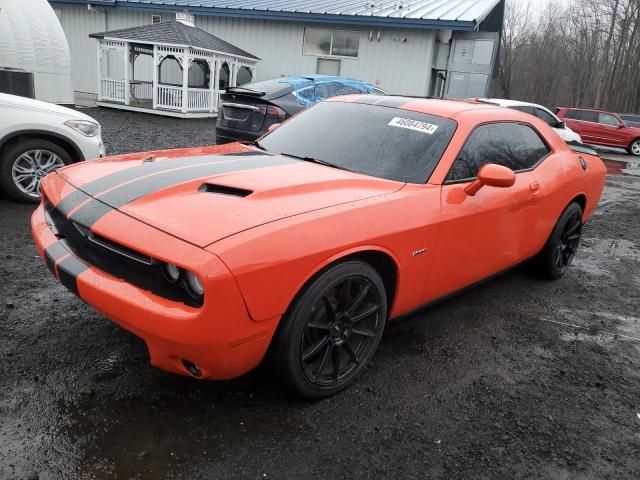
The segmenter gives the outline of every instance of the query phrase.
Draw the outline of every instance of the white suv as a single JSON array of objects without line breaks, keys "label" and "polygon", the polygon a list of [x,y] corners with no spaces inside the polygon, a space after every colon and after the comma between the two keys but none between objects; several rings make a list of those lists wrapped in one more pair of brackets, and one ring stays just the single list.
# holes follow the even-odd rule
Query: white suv
[{"label": "white suv", "polygon": [[41,179],[48,173],[62,166],[76,162],[105,156],[105,151],[101,136],[101,126],[93,118],[78,111],[53,104],[22,97],[0,93],[0,187],[15,199],[34,203],[39,201],[40,195],[39,187]]},{"label": "white suv", "polygon": [[545,107],[540,105],[526,102],[504,99],[496,99],[492,98],[488,99],[478,98],[477,101],[488,103],[525,112],[535,116],[542,120],[554,129],[563,140],[568,143],[583,143],[580,135],[575,132],[565,125],[566,124],[553,113]]}]

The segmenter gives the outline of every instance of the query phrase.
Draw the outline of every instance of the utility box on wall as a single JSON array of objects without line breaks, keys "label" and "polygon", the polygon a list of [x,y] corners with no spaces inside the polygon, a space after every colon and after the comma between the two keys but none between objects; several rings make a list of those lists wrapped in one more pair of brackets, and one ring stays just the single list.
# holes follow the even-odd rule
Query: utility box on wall
[{"label": "utility box on wall", "polygon": [[32,72],[27,72],[20,69],[4,68],[0,67],[0,92],[30,98],[35,98],[34,81]]},{"label": "utility box on wall", "polygon": [[455,32],[452,42],[451,52],[447,69],[447,83],[445,96],[451,98],[483,97],[487,95],[490,77],[493,71],[498,44],[498,34],[493,32],[475,32],[469,33]]}]

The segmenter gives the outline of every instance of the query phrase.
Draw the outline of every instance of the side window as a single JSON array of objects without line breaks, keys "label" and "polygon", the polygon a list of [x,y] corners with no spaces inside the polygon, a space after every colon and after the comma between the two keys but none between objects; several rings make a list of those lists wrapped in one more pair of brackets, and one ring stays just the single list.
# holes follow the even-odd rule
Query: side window
[{"label": "side window", "polygon": [[533,107],[521,105],[517,105],[509,108],[520,111],[526,113],[534,115],[534,111]]},{"label": "side window", "polygon": [[590,111],[581,111],[580,114],[580,120],[596,123],[598,122],[598,112]]},{"label": "side window", "polygon": [[571,119],[580,120],[579,115],[580,112],[575,110],[568,110],[565,115],[565,118]]},{"label": "side window", "polygon": [[324,82],[323,84],[326,90],[326,98],[344,95],[353,94],[363,93],[363,91],[356,88],[350,85],[337,82]]},{"label": "side window", "polygon": [[293,92],[296,97],[301,105],[308,106],[315,104],[319,100],[316,96],[316,90],[313,86],[309,86],[298,90]]},{"label": "side window", "polygon": [[552,127],[556,127],[558,123],[558,122],[555,117],[554,117],[549,113],[539,108],[535,108],[535,114],[538,118],[542,120],[550,126]]},{"label": "side window", "polygon": [[620,125],[620,123],[616,117],[612,115],[604,113],[599,113],[599,117],[598,122],[599,123],[607,125],[618,126]]},{"label": "side window", "polygon": [[470,134],[452,167],[446,181],[456,181],[475,178],[480,167],[489,163],[503,165],[515,171],[522,171],[533,167],[550,152],[539,136],[531,127],[522,124],[502,122],[498,123],[481,125]]}]

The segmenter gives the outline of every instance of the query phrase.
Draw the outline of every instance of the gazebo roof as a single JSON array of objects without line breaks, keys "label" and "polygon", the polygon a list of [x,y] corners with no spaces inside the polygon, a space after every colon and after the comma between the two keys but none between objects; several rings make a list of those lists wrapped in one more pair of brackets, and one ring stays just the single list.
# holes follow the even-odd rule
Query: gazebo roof
[{"label": "gazebo roof", "polygon": [[260,60],[259,58],[199,28],[186,25],[178,21],[172,21],[148,25],[90,34],[90,37],[99,39],[112,38],[134,41],[142,43],[178,45],[208,50],[256,60]]}]

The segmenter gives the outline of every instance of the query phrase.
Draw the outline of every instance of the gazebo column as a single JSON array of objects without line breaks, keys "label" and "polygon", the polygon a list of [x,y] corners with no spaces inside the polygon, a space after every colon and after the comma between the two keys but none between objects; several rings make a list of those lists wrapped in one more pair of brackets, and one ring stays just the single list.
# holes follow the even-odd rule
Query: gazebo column
[{"label": "gazebo column", "polygon": [[158,94],[158,71],[159,67],[158,62],[158,51],[157,46],[155,43],[153,46],[153,69],[152,92],[152,108],[155,109],[157,108]]},{"label": "gazebo column", "polygon": [[188,109],[188,76],[190,63],[189,58],[189,53],[187,47],[184,50],[182,65],[183,80],[182,81],[182,112],[186,113]]},{"label": "gazebo column", "polygon": [[218,75],[217,68],[218,63],[216,59],[209,59],[207,61],[209,68],[210,73],[209,84],[209,112],[213,112],[217,110],[217,79]]},{"label": "gazebo column", "polygon": [[229,83],[229,87],[234,87],[238,85],[236,85],[237,79],[237,74],[238,64],[234,61],[231,65],[230,79]]},{"label": "gazebo column", "polygon": [[102,44],[102,40],[99,40],[97,46],[97,100],[102,101],[103,94],[102,89],[102,70],[101,66],[103,53]]},{"label": "gazebo column", "polygon": [[130,53],[129,42],[124,42],[123,59],[124,57],[124,99],[125,105],[130,105],[130,86],[129,81],[130,67],[129,69],[130,61]]}]

